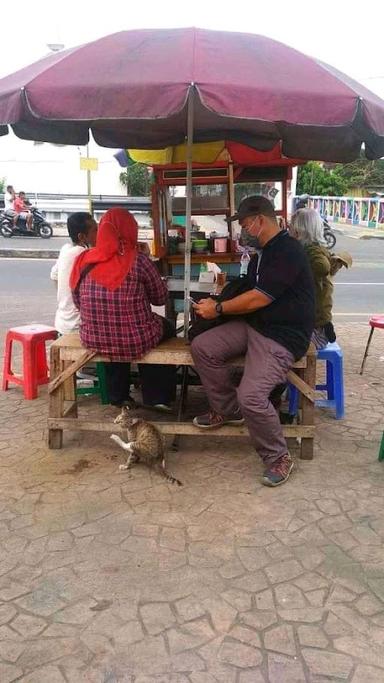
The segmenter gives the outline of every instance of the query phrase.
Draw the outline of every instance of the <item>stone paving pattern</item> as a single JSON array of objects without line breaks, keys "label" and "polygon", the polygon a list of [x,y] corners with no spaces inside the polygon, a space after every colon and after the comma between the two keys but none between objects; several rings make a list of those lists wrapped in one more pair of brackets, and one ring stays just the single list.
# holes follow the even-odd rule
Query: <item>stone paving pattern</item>
[{"label": "stone paving pattern", "polygon": [[[46,447],[46,390],[37,401],[25,402],[18,388],[1,394],[0,579],[0,683],[276,683],[327,682],[378,683],[384,681],[384,463],[377,463],[378,446],[383,428],[383,388],[384,365],[380,360],[384,338],[377,332],[363,379],[357,374],[368,326],[352,324],[341,326],[339,339],[346,356],[347,419],[339,423],[325,411],[317,411],[318,433],[313,462],[298,461],[296,472],[285,486],[270,491],[258,483],[262,468],[246,439],[184,438],[181,452],[169,454],[169,469],[186,484],[176,489],[138,465],[129,473],[117,471],[124,454],[104,435],[66,433],[64,450],[51,452]],[[86,410],[99,411],[101,419],[113,419],[113,408],[102,409],[94,397],[81,401]]]}]

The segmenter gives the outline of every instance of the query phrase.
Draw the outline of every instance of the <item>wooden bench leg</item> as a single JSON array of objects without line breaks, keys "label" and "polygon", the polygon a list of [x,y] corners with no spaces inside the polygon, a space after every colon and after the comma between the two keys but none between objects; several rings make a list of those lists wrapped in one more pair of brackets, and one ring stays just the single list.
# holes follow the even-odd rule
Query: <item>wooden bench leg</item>
[{"label": "wooden bench leg", "polygon": [[[189,377],[189,366],[182,366],[182,378],[180,392],[179,404],[178,409],[177,422],[182,422],[185,411],[188,393]],[[180,435],[176,434],[175,435],[172,442],[172,449],[176,451],[178,448],[179,443]]]},{"label": "wooden bench leg", "polygon": [[[76,388],[76,373],[64,382],[64,401],[69,401],[71,404],[69,408],[65,412],[65,416],[78,417],[77,405]],[[64,361],[63,366],[64,370],[72,365],[72,361]]]},{"label": "wooden bench leg", "polygon": [[[307,367],[302,371],[303,375],[303,380],[312,388],[314,388],[316,383],[316,355],[312,354],[307,356]],[[301,425],[314,425],[314,416],[315,406],[313,402],[302,393],[302,414]],[[301,447],[300,458],[306,460],[312,460],[314,455],[314,437],[309,438],[303,437],[301,439]]]},{"label": "wooden bench leg", "polygon": [[[62,384],[49,395],[49,418],[61,418],[64,414],[64,388]],[[57,377],[61,372],[60,349],[53,345],[50,350],[50,379],[51,381]],[[50,449],[62,449],[63,429],[53,429],[49,428],[48,433],[48,444]]]}]

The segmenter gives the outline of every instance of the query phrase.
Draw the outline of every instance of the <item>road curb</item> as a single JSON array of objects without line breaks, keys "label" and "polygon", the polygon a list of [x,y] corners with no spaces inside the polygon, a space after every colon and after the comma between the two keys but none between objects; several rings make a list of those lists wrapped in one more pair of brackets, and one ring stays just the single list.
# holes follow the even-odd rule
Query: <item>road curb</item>
[{"label": "road curb", "polygon": [[17,249],[0,249],[0,258],[29,258],[42,259],[54,259],[58,258],[59,250],[49,250]]}]

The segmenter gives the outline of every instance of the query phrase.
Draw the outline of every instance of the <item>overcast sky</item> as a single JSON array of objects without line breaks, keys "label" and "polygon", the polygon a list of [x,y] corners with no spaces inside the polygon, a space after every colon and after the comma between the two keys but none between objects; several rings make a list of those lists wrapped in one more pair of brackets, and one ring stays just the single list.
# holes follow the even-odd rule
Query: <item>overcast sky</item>
[{"label": "overcast sky", "polygon": [[61,43],[69,47],[93,40],[110,33],[135,28],[152,28],[194,26],[221,30],[244,31],[262,34],[281,41],[307,54],[329,63],[356,79],[384,98],[384,63],[383,50],[384,0],[366,0],[358,3],[351,0],[261,0],[182,0],[172,2],[168,0],[109,0],[102,2],[95,0],[21,0],[13,5],[8,3],[2,12],[2,28],[0,40],[0,78],[44,56],[48,52],[47,43]]}]

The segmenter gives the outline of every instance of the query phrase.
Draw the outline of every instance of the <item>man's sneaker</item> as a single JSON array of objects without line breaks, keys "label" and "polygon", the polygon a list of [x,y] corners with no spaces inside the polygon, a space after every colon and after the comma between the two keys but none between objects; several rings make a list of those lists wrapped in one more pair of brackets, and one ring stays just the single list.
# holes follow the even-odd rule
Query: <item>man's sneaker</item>
[{"label": "man's sneaker", "polygon": [[294,466],[294,463],[290,455],[291,454],[285,454],[268,469],[264,474],[262,480],[262,484],[267,486],[274,487],[282,484],[287,481],[292,470]]},{"label": "man's sneaker", "polygon": [[172,413],[172,407],[169,405],[162,403],[158,403],[150,406],[151,407],[155,410],[165,413]]},{"label": "man's sneaker", "polygon": [[244,420],[241,415],[239,411],[231,416],[221,416],[214,412],[210,412],[194,418],[193,420],[193,424],[198,427],[204,429],[208,429],[219,428],[224,425],[240,426],[244,424]]}]

